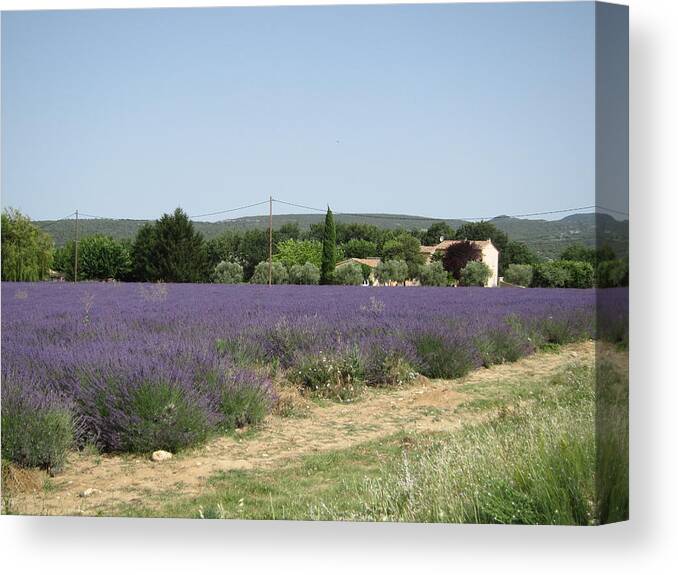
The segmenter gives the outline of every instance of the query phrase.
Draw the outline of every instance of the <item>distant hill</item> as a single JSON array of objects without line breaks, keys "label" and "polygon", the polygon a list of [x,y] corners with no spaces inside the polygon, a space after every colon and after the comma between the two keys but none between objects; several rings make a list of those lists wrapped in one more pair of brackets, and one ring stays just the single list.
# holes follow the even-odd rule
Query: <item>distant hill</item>
[{"label": "distant hill", "polygon": [[[558,220],[533,220],[500,216],[489,220],[508,235],[513,240],[523,241],[541,256],[553,258],[558,256],[569,244],[578,243],[594,246],[597,226],[599,236],[621,255],[628,254],[628,220],[619,221],[606,214],[588,214],[573,214]],[[442,220],[407,215],[377,214],[335,214],[336,221],[346,223],[364,223],[391,229],[417,230],[428,228],[432,223]],[[96,234],[105,234],[117,239],[133,239],[137,231],[147,220],[111,219],[79,219],[80,237]],[[194,222],[196,228],[208,239],[215,237],[226,230],[267,229],[269,216],[250,216],[219,222]],[[53,238],[57,247],[74,238],[75,220],[54,221],[35,221],[37,225],[44,228]],[[310,225],[324,221],[324,214],[282,214],[273,216],[273,227],[277,228],[288,223],[297,223],[301,229],[307,229]],[[466,221],[447,219],[448,223],[456,230]]]}]

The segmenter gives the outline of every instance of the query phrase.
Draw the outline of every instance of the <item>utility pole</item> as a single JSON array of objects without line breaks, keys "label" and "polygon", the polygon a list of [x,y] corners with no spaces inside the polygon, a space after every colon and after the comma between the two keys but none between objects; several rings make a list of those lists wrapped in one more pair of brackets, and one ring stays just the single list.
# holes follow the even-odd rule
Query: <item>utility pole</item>
[{"label": "utility pole", "polygon": [[78,283],[77,282],[78,270],[78,254],[79,232],[79,222],[78,211],[76,208],[75,215],[75,252],[74,275],[74,282]]},{"label": "utility pole", "polygon": [[272,196],[269,196],[269,251],[268,272],[269,286],[272,285]]}]

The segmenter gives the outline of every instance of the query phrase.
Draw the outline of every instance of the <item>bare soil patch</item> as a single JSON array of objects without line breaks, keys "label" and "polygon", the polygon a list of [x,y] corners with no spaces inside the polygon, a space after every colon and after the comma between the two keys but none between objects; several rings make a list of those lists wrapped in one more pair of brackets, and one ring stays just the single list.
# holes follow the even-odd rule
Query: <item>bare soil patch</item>
[{"label": "bare soil patch", "polygon": [[[342,449],[402,431],[451,431],[466,423],[488,415],[457,410],[471,395],[472,384],[493,382],[508,385],[517,378],[527,379],[547,377],[573,361],[594,362],[595,346],[592,341],[565,346],[557,353],[539,353],[516,362],[478,370],[459,380],[430,380],[421,378],[409,386],[392,389],[368,389],[361,400],[353,404],[310,405],[304,418],[269,416],[259,430],[215,439],[202,447],[179,454],[169,461],[157,463],[141,456],[72,453],[63,473],[49,480],[49,488],[36,488],[35,482],[23,489],[20,482],[4,484],[7,510],[13,513],[67,515],[104,515],[125,504],[162,502],[163,497],[197,495],[203,491],[208,478],[221,471],[269,468],[310,453]],[[82,496],[88,489],[95,490],[91,495]]]}]

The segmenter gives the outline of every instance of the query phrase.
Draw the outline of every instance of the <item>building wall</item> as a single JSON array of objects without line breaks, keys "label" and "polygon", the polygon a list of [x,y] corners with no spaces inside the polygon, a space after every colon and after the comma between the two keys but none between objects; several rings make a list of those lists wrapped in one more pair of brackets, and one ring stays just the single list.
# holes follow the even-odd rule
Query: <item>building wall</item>
[{"label": "building wall", "polygon": [[491,269],[492,273],[486,284],[486,287],[498,287],[498,264],[499,252],[493,245],[489,245],[484,246],[482,252],[482,261]]}]

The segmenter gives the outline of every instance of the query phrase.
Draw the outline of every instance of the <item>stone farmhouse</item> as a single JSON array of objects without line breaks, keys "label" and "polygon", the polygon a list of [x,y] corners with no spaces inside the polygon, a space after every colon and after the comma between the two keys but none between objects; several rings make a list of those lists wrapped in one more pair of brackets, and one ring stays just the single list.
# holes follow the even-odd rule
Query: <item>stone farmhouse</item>
[{"label": "stone farmhouse", "polygon": [[[489,267],[492,273],[484,287],[495,287],[499,286],[498,267],[499,252],[490,239],[486,240],[472,240],[469,242],[481,249],[481,261]],[[371,272],[368,280],[362,284],[368,286],[368,285],[377,286],[381,285],[376,276],[375,271],[382,259],[376,257],[368,258],[348,258],[338,263],[337,267],[350,263],[356,263],[361,265],[365,265],[371,268]],[[458,243],[464,240],[441,240],[439,244],[432,246],[421,246],[421,252],[424,257],[425,263],[429,263],[436,252],[443,252],[451,245]],[[414,281],[407,281],[405,285],[410,286],[419,285],[418,279]],[[395,285],[394,282],[389,285]]]},{"label": "stone farmhouse", "polygon": [[[481,249],[481,261],[489,267],[492,273],[484,287],[497,287],[499,283],[498,266],[499,252],[490,239],[486,240],[470,240],[470,243]],[[421,246],[421,251],[425,258],[425,263],[429,263],[436,252],[443,252],[451,245],[459,243],[465,240],[441,240],[441,242],[433,246]]]}]

